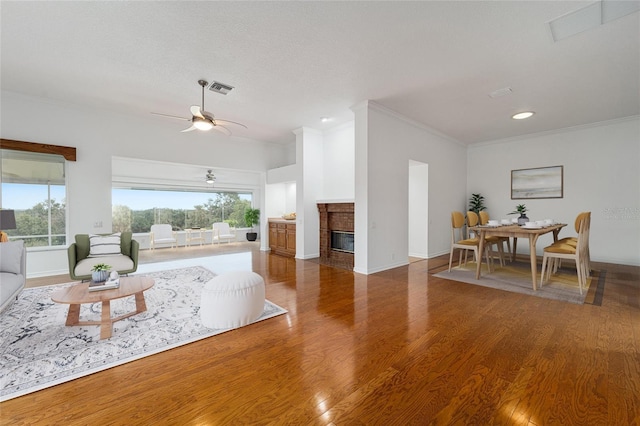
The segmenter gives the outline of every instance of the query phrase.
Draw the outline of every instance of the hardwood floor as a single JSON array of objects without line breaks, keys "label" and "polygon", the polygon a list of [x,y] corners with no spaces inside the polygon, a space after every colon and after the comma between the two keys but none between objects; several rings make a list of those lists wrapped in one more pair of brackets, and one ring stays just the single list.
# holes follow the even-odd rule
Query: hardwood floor
[{"label": "hardwood floor", "polygon": [[216,424],[421,425],[432,424],[497,425],[640,425],[640,267],[595,263],[593,268],[607,271],[602,306],[576,305],[500,291],[432,277],[448,263],[448,256],[412,262],[407,266],[367,276],[309,261],[289,259],[258,251],[254,246],[251,255],[253,270],[265,277],[267,298],[289,310],[288,314],[164,352],[0,404],[2,424],[166,424],[185,425]]}]

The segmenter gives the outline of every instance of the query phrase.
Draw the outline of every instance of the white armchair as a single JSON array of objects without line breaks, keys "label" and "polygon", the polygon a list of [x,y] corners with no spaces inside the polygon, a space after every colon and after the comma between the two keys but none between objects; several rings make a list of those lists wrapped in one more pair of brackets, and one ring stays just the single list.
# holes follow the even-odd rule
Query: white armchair
[{"label": "white armchair", "polygon": [[171,224],[155,224],[151,226],[151,230],[150,245],[151,249],[155,249],[156,244],[165,245],[169,244],[172,248],[176,246],[177,242],[176,233],[172,229]]},{"label": "white armchair", "polygon": [[234,231],[232,232],[228,223],[218,222],[213,224],[212,244],[217,242],[219,245],[220,241],[226,240],[228,243],[237,239]]}]

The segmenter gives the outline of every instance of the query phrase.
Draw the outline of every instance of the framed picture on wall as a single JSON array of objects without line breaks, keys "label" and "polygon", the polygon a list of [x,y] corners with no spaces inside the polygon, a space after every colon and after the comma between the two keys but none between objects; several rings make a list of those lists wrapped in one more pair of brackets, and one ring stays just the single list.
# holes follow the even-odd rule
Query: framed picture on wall
[{"label": "framed picture on wall", "polygon": [[563,166],[546,167],[514,170],[511,171],[511,199],[533,199],[556,198],[563,198]]}]

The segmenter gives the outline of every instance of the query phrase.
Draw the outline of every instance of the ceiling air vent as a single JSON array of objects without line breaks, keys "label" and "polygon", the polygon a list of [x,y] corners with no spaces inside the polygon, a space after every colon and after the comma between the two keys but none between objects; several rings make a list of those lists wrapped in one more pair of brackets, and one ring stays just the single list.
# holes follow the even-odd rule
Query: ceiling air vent
[{"label": "ceiling air vent", "polygon": [[209,89],[211,91],[225,95],[229,92],[235,87],[227,85],[226,84],[214,81],[210,84]]},{"label": "ceiling air vent", "polygon": [[489,92],[489,97],[493,98],[497,98],[511,94],[514,91],[509,87],[504,87],[506,88],[499,89],[490,93]]}]

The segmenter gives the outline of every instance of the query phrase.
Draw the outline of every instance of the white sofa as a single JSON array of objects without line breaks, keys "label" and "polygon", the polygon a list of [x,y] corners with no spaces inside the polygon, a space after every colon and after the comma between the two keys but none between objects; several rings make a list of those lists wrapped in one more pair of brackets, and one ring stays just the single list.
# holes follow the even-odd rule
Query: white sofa
[{"label": "white sofa", "polygon": [[26,284],[26,249],[23,241],[9,241],[11,242],[0,243],[0,312],[9,307],[18,296]]}]

